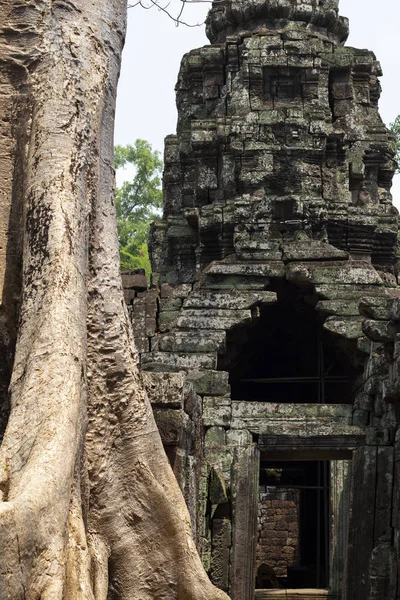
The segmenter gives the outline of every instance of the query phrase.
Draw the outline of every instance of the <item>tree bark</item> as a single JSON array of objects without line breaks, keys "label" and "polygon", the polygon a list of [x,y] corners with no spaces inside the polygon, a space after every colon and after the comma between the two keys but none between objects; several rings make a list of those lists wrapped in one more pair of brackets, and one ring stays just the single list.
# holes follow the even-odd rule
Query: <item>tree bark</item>
[{"label": "tree bark", "polygon": [[193,544],[186,506],[168,463],[141,380],[121,288],[114,205],[113,134],[115,99],[125,28],[126,2],[115,0],[0,0],[0,219],[0,283],[2,290],[0,321],[3,383],[12,370],[9,392],[9,410],[3,401],[2,422],[8,421],[0,451],[0,600],[105,600],[109,599],[134,600],[223,600],[227,596],[210,585]]}]

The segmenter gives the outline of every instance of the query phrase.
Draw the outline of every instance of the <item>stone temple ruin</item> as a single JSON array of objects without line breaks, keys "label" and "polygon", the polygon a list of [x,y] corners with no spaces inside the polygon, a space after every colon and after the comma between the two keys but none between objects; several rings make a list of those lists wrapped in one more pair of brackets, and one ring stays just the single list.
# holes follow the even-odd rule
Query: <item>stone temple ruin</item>
[{"label": "stone temple ruin", "polygon": [[338,0],[217,0],[206,21],[210,44],[183,57],[177,85],[178,133],[165,138],[164,218],[152,227],[153,286],[147,290],[144,276],[124,274],[125,296],[130,307],[145,382],[169,459],[187,500],[198,547],[211,580],[235,600],[271,599],[392,600],[400,598],[397,580],[400,515],[399,359],[400,351],[400,295],[396,277],[398,215],[389,192],[394,171],[394,139],[378,115],[380,65],[372,52],[345,47],[349,22],[338,15]]}]

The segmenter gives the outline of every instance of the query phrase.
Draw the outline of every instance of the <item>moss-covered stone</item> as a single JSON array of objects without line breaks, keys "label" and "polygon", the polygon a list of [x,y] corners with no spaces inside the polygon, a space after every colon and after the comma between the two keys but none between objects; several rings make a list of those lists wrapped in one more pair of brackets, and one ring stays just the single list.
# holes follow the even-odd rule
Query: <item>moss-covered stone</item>
[{"label": "moss-covered stone", "polygon": [[210,473],[209,492],[209,496],[210,502],[214,505],[223,504],[228,502],[227,486],[223,475],[214,468],[212,468]]}]

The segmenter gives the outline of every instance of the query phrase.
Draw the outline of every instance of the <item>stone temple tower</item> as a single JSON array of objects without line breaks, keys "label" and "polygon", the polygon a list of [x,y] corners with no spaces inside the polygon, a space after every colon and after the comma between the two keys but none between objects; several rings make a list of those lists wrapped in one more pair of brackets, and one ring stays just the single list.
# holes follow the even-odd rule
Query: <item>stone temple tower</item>
[{"label": "stone temple tower", "polygon": [[398,600],[397,568],[400,519],[399,370],[400,295],[396,278],[398,215],[389,192],[394,171],[394,140],[378,114],[380,66],[372,52],[345,47],[349,22],[338,15],[338,0],[215,0],[206,22],[210,45],[184,55],[177,83],[178,133],[165,138],[164,218],[152,228],[153,285],[147,292],[129,275],[124,280],[143,372],[167,453],[187,500],[199,549],[211,580],[236,600],[271,599]]}]

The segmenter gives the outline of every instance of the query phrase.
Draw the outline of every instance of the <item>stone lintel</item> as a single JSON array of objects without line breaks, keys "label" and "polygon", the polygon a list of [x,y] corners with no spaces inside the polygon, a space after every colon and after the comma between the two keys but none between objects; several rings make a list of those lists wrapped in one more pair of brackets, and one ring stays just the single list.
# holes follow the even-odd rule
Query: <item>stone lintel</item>
[{"label": "stone lintel", "polygon": [[352,405],[342,404],[331,404],[333,405],[311,403],[307,404],[292,404],[256,402],[246,401],[238,401],[234,400],[232,403],[232,414],[233,418],[249,419],[256,419],[260,418],[266,421],[270,419],[273,421],[281,420],[289,423],[291,422],[317,420],[321,422],[325,421],[350,425],[352,421],[352,417],[353,409]]},{"label": "stone lintel", "polygon": [[260,451],[277,452],[285,452],[289,451],[318,453],[329,453],[330,459],[339,459],[338,452],[344,455],[339,458],[351,458],[351,453],[358,448],[365,445],[366,440],[365,429],[356,427],[346,426],[332,426],[329,431],[323,428],[305,431],[293,427],[291,432],[285,427],[286,431],[280,429],[278,435],[273,431],[264,431],[259,432],[258,446]]}]

